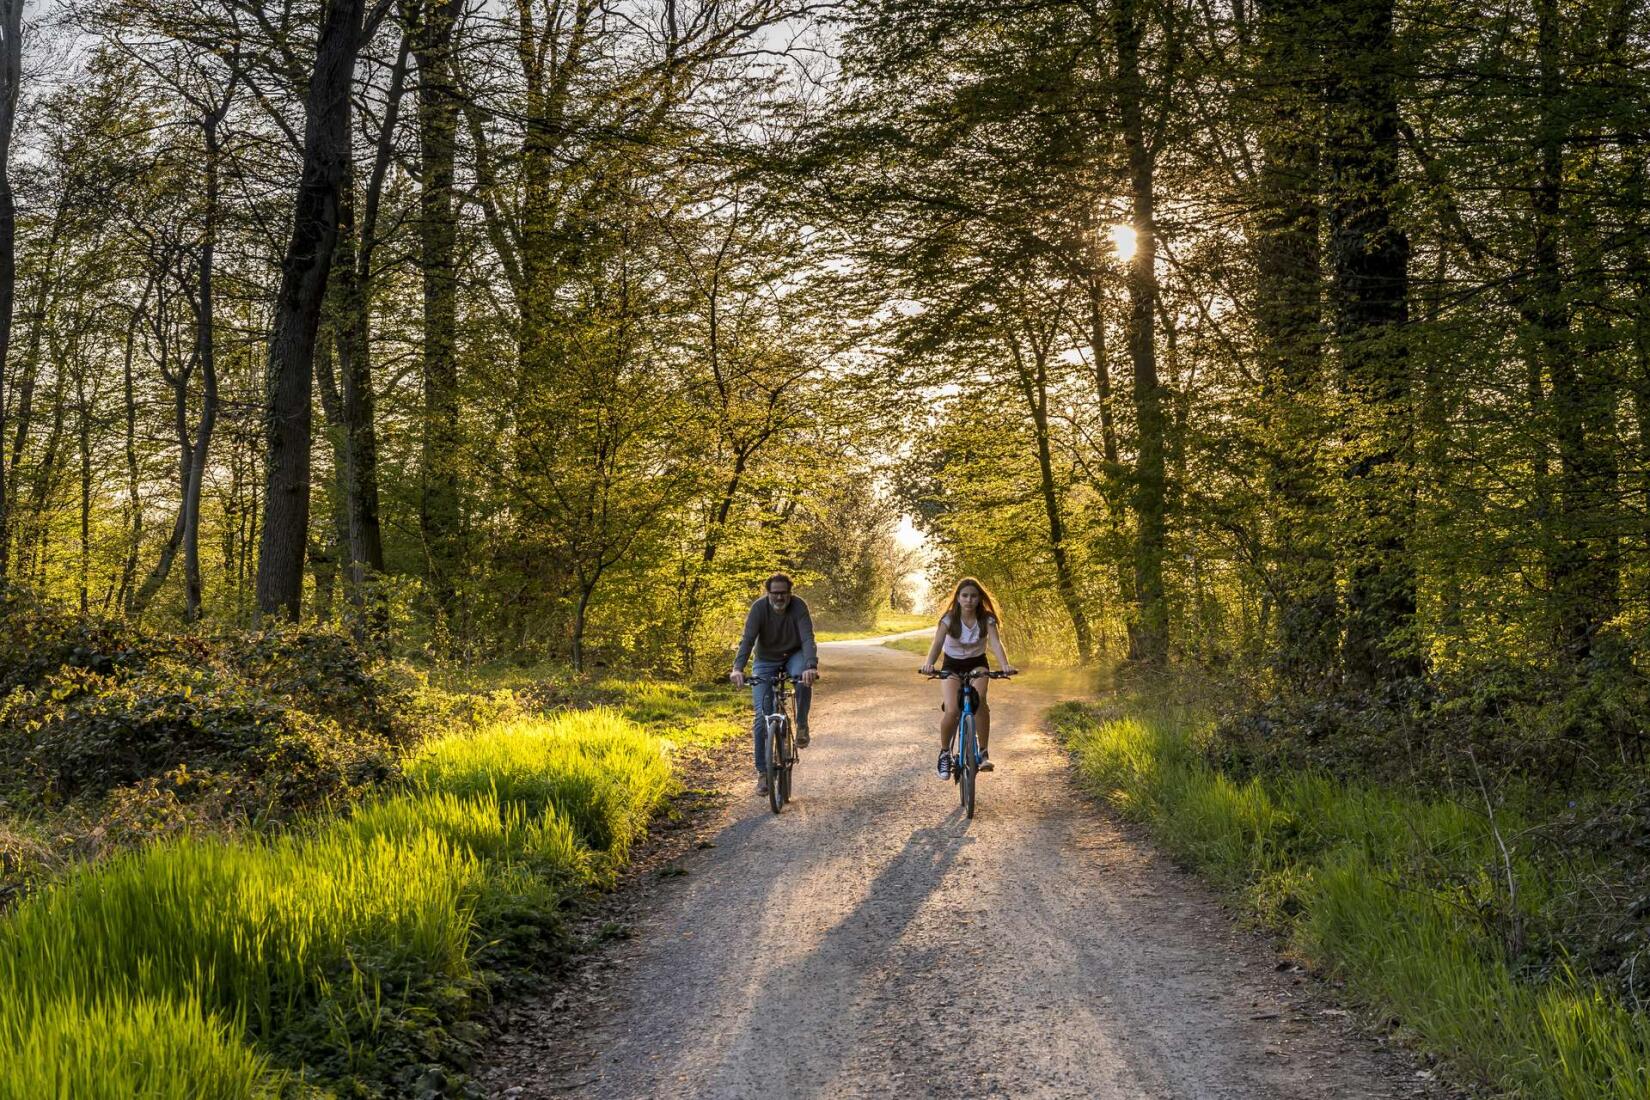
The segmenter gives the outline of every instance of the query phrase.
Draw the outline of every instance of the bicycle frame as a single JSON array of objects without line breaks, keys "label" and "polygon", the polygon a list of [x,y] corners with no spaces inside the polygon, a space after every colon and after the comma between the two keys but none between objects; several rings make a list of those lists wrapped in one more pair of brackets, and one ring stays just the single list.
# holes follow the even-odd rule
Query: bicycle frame
[{"label": "bicycle frame", "polygon": [[774,719],[783,719],[787,726],[795,725],[790,716],[791,686],[792,681],[788,673],[782,669],[770,677],[750,676],[747,681],[752,684],[770,683],[773,688],[773,704],[771,710],[764,717],[770,728]]},{"label": "bicycle frame", "polygon": [[772,705],[764,716],[764,729],[768,759],[769,793],[770,806],[776,814],[790,797],[791,782],[790,773],[797,760],[794,723],[790,716],[791,678],[783,668],[769,676],[751,676],[749,682],[756,685],[767,684],[773,688]]},{"label": "bicycle frame", "polygon": [[[965,723],[975,718],[977,711],[974,704],[979,698],[978,692],[972,685],[973,676],[965,676],[959,691],[959,719],[954,741],[952,755],[953,768],[952,772],[954,780],[960,781],[961,770],[964,765],[963,746],[965,739]],[[977,731],[973,740],[974,758],[970,763],[977,772],[980,753]]]}]

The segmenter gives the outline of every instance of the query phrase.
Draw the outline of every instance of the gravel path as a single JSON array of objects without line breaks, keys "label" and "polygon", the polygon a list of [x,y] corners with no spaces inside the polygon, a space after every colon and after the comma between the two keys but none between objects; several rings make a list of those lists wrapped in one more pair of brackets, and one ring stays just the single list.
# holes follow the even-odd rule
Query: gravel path
[{"label": "gravel path", "polygon": [[702,827],[712,846],[683,856],[680,875],[657,878],[640,902],[632,937],[607,949],[583,992],[534,1007],[502,1038],[480,1080],[495,1096],[678,1097],[1352,1098],[1425,1096],[1433,1087],[1411,1065],[1357,1034],[1347,1013],[1331,1006],[1320,983],[1285,970],[1257,938],[1237,931],[1210,892],[1122,831],[1072,786],[1065,756],[1038,727],[1038,714],[1054,697],[1023,682],[993,683],[996,772],[981,777],[977,818],[962,819],[953,787],[932,777],[937,690],[911,673],[918,658],[874,645],[836,643],[823,650],[813,740],[797,770],[795,801],[776,818],[739,771],[737,794]]}]

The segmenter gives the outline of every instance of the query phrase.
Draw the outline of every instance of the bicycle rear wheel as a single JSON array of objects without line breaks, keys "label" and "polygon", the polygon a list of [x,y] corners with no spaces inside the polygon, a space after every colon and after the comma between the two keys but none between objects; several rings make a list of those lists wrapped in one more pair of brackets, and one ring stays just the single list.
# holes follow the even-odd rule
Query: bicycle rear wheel
[{"label": "bicycle rear wheel", "polygon": [[975,806],[975,788],[977,769],[977,747],[973,715],[966,715],[962,721],[962,728],[959,732],[961,739],[960,784],[959,782],[961,804],[965,812],[965,816],[970,819],[974,816]]},{"label": "bicycle rear wheel", "polygon": [[779,814],[787,796],[781,785],[786,782],[786,768],[783,762],[784,739],[781,724],[771,722],[768,733],[769,740],[767,761],[768,787],[768,796],[772,813]]}]

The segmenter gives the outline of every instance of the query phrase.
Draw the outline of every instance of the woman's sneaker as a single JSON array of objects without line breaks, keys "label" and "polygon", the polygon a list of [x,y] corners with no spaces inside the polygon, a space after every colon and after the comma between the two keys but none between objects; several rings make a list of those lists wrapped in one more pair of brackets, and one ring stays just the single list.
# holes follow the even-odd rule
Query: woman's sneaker
[{"label": "woman's sneaker", "polygon": [[943,750],[939,755],[936,768],[938,777],[942,780],[950,780],[952,771],[952,762],[950,754]]},{"label": "woman's sneaker", "polygon": [[981,751],[978,761],[977,771],[990,771],[994,770],[994,766],[991,762],[987,752]]}]

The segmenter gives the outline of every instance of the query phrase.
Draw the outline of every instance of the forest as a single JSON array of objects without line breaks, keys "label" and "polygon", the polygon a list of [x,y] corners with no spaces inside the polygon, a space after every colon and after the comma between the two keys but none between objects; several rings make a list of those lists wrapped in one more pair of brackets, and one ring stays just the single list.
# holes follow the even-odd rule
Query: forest
[{"label": "forest", "polygon": [[888,536],[898,514],[912,515],[940,561],[1012,591],[1026,639],[1053,657],[1245,669],[1282,688],[1446,680],[1504,666],[1515,676],[1631,669],[1645,625],[1650,349],[1643,299],[1642,14],[1635,4],[1040,4],[1006,19],[996,5],[530,4],[502,7],[122,3],[10,13],[0,289],[5,375],[0,560],[7,583],[89,613],[168,623],[339,622],[386,645],[439,658],[607,656],[686,671],[697,666],[756,577],[780,561],[847,620],[863,620],[913,567]]},{"label": "forest", "polygon": [[[1640,1010],[1650,916],[1650,5],[1634,0],[385,0],[0,0],[0,622],[0,807],[47,814],[149,782],[190,803],[183,732],[151,762],[120,742],[120,722],[190,697],[237,730],[254,702],[295,708],[276,725],[302,743],[335,709],[327,677],[378,692],[328,735],[324,783],[258,803],[290,816],[369,782],[353,729],[383,752],[413,744],[375,668],[455,691],[415,713],[452,721],[495,685],[644,675],[681,686],[724,672],[746,608],[774,569],[791,571],[822,629],[868,633],[969,574],[1001,598],[1007,643],[1029,664],[1078,666],[1104,689],[1192,698],[1217,712],[1204,756],[1238,781],[1304,769],[1445,797],[1530,820],[1521,844],[1598,861],[1588,887],[1546,902],[1519,898],[1512,856],[1489,868],[1482,922],[1522,975],[1574,970]],[[211,813],[258,816],[220,784]],[[59,760],[42,729],[76,746]]]}]

